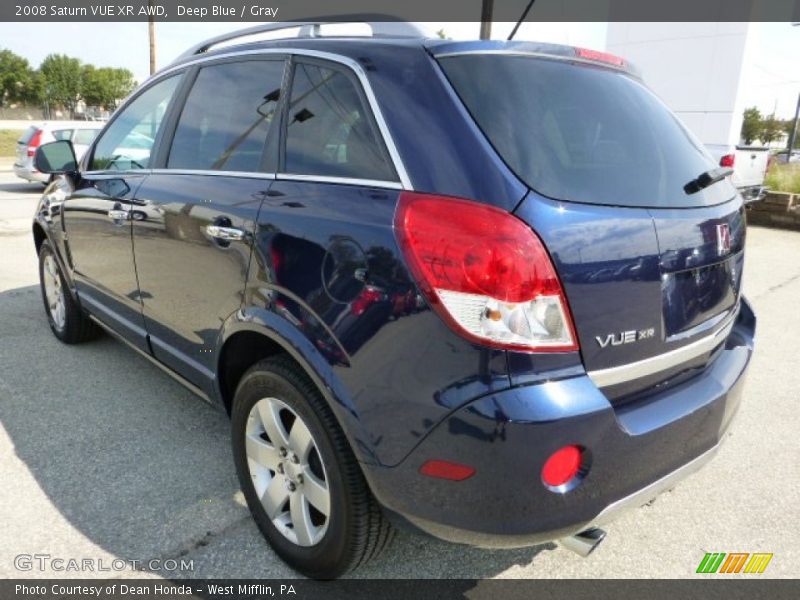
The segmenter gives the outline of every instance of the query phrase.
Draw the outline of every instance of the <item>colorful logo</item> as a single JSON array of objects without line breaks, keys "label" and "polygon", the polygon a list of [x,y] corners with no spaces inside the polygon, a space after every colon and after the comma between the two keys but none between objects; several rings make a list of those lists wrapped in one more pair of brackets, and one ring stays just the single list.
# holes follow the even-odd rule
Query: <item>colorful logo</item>
[{"label": "colorful logo", "polygon": [[736,573],[759,574],[763,573],[774,555],[771,553],[706,553],[704,557],[697,568],[696,572],[705,574],[724,573]]}]

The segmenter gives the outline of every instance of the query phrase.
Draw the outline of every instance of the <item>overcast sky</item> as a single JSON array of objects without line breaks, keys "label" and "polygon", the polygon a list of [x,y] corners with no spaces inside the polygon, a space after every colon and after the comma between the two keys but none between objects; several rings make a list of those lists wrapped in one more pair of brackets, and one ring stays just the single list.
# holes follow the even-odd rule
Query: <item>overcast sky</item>
[{"label": "overcast sky", "polygon": [[[36,67],[47,54],[54,52],[64,53],[99,66],[125,67],[133,72],[138,81],[144,80],[148,73],[148,43],[146,23],[0,23],[0,48],[5,47],[25,57]],[[793,114],[800,86],[800,27],[792,27],[787,23],[756,23],[751,25],[755,46],[751,55],[750,84],[747,89],[746,105],[757,105],[765,115],[775,110],[780,118],[789,118]],[[526,23],[519,30],[516,39],[561,43],[604,50],[606,42],[606,23]],[[192,44],[221,33],[250,25],[239,23],[157,23],[158,65],[165,66]],[[474,39],[478,37],[479,23],[424,23],[432,32],[443,28],[448,36],[457,39]],[[505,39],[513,23],[494,23],[493,38]]]}]

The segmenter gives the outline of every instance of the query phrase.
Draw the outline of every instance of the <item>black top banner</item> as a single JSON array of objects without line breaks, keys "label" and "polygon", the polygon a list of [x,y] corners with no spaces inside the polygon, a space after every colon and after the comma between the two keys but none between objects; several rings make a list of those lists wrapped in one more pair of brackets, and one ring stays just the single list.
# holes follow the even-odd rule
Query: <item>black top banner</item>
[{"label": "black top banner", "polygon": [[[116,1],[102,0],[3,0],[0,4],[0,20],[21,22],[98,21],[172,21],[195,22],[201,21],[252,22],[301,20],[358,21],[353,15],[369,15],[368,21],[386,20],[480,22],[483,8],[491,9],[491,21],[519,21],[530,0],[453,0],[449,1],[409,0],[125,0]],[[661,22],[800,22],[800,0],[536,0],[525,21],[554,22]]]}]

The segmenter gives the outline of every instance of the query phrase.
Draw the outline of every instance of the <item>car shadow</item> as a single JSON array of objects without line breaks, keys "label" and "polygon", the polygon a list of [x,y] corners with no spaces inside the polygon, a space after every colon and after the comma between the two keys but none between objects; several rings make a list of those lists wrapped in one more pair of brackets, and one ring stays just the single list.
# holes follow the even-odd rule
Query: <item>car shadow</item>
[{"label": "car shadow", "polygon": [[12,193],[23,193],[37,195],[41,195],[45,187],[43,184],[32,182],[26,182],[22,180],[11,182],[0,182],[0,191]]},{"label": "car shadow", "polygon": [[[242,499],[230,452],[228,417],[223,411],[210,407],[123,344],[107,335],[86,344],[67,346],[52,336],[45,319],[37,285],[0,292],[0,436],[8,435],[17,459],[6,457],[4,490],[0,490],[0,506],[39,506],[38,512],[20,509],[18,514],[31,520],[18,526],[25,536],[4,540],[5,553],[43,553],[75,559],[98,556],[98,550],[129,561],[172,558],[192,559],[193,571],[158,573],[172,577],[283,578],[297,576],[271,550],[258,531]],[[538,553],[555,545],[507,551],[489,551],[448,544],[410,533],[400,531],[394,544],[381,557],[354,573],[355,577],[480,578],[495,576],[515,565],[528,565]],[[39,486],[21,497],[18,484],[31,476]],[[0,570],[0,577],[19,577],[10,560]],[[4,518],[19,519],[14,513]]]}]

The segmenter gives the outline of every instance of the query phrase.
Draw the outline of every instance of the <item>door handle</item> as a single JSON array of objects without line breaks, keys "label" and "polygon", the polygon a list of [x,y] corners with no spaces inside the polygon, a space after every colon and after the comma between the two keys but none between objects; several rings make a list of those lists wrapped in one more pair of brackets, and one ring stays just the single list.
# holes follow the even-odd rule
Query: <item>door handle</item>
[{"label": "door handle", "polygon": [[233,227],[228,227],[217,225],[208,225],[206,228],[206,232],[214,239],[226,241],[240,241],[246,238],[246,233],[241,229]]},{"label": "door handle", "polygon": [[128,220],[130,215],[129,211],[125,210],[117,209],[109,210],[107,214],[109,218],[115,221],[119,221]]}]

